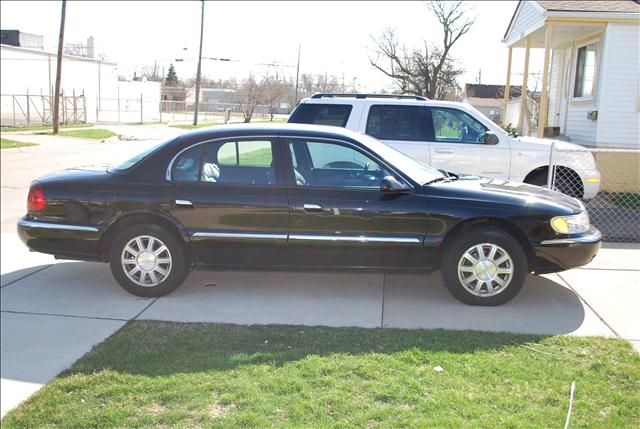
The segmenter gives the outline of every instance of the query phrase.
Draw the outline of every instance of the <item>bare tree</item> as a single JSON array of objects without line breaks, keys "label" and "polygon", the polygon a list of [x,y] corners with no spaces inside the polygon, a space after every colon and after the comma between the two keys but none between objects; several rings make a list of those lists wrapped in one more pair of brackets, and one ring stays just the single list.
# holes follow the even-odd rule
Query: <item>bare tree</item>
[{"label": "bare tree", "polygon": [[159,66],[154,62],[154,66],[143,66],[141,73],[142,77],[146,78],[147,81],[161,82],[164,80],[164,76],[161,75],[161,71]]},{"label": "bare tree", "polygon": [[277,72],[275,75],[267,74],[263,79],[261,83],[263,90],[263,102],[269,106],[270,119],[272,122],[276,107],[286,93],[286,85],[284,81],[279,79]]},{"label": "bare tree", "polygon": [[401,91],[425,96],[429,98],[450,97],[459,90],[457,79],[465,70],[456,67],[455,60],[450,57],[450,52],[455,43],[470,30],[475,20],[467,16],[468,11],[463,1],[452,2],[444,1],[434,1],[426,3],[427,8],[431,11],[443,28],[443,40],[441,46],[424,41],[422,48],[407,49],[398,42],[394,29],[388,28],[374,41],[376,45],[374,52],[374,57],[369,57],[371,65],[389,77],[393,78]]},{"label": "bare tree", "polygon": [[238,87],[235,93],[236,101],[240,106],[243,116],[245,123],[251,122],[252,117],[255,109],[260,100],[263,98],[264,86],[257,82],[253,75],[251,73],[248,78],[243,81]]}]

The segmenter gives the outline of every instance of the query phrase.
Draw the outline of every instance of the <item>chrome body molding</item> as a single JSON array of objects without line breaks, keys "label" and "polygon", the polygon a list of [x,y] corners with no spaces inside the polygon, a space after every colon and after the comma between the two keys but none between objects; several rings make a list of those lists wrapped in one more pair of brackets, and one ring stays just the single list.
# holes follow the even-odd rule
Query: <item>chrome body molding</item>
[{"label": "chrome body molding", "polygon": [[265,233],[240,233],[218,232],[195,232],[191,234],[191,237],[198,238],[234,238],[257,239],[287,240],[287,234]]},{"label": "chrome body molding", "polygon": [[289,234],[289,240],[299,240],[322,241],[336,241],[359,242],[365,243],[370,242],[393,243],[408,243],[421,244],[423,239],[416,237],[374,237],[359,235],[326,235],[304,234]]},{"label": "chrome body molding", "polygon": [[65,224],[53,223],[49,222],[33,221],[22,219],[18,221],[18,227],[31,228],[38,228],[58,230],[79,231],[93,232],[97,232],[100,230],[96,227],[92,226],[88,226]]},{"label": "chrome body molding", "polygon": [[551,245],[574,244],[581,244],[596,243],[602,239],[602,235],[600,231],[594,228],[596,230],[585,236],[557,239],[544,240],[539,244],[543,245]]},{"label": "chrome body molding", "polygon": [[191,233],[191,237],[198,238],[223,238],[256,239],[294,240],[297,241],[333,241],[356,242],[366,243],[370,242],[377,243],[401,243],[422,244],[422,238],[416,237],[374,237],[358,235],[332,235],[302,234],[291,234],[263,233],[207,232],[198,231]]}]

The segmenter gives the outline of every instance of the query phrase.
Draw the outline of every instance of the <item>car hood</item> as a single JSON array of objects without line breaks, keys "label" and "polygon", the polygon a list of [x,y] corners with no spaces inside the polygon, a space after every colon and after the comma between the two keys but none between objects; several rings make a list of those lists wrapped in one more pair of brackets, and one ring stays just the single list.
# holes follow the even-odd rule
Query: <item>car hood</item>
[{"label": "car hood", "polygon": [[495,205],[503,205],[518,206],[534,210],[539,209],[546,212],[553,212],[559,214],[574,214],[583,211],[584,207],[580,201],[561,193],[541,187],[528,184],[468,175],[460,175],[457,180],[435,183],[425,186],[427,194],[444,198],[451,198]]},{"label": "car hood", "polygon": [[586,148],[580,145],[560,140],[549,139],[523,136],[511,137],[511,145],[512,149],[526,149],[533,150],[550,151],[552,142],[558,150],[587,150]]}]

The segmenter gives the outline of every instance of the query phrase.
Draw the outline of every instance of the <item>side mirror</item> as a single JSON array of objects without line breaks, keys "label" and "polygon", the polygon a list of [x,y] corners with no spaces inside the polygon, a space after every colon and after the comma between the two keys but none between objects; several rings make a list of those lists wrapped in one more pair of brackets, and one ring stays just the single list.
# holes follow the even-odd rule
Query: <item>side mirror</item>
[{"label": "side mirror", "polygon": [[487,131],[484,136],[484,144],[490,145],[494,145],[499,143],[499,138],[491,131]]},{"label": "side mirror", "polygon": [[380,184],[380,188],[381,192],[386,193],[401,193],[410,191],[410,188],[398,181],[395,177],[388,175],[383,178]]}]

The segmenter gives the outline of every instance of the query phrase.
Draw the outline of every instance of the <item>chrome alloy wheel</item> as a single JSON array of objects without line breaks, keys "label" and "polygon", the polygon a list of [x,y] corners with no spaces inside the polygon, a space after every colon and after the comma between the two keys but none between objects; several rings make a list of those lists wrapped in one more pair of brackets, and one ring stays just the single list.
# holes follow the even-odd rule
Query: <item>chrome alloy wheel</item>
[{"label": "chrome alloy wheel", "polygon": [[121,259],[123,269],[128,278],[136,284],[145,287],[153,287],[157,286],[165,280],[170,274],[172,265],[172,259],[170,251],[162,241],[155,237],[145,235],[132,238],[123,249]]},{"label": "chrome alloy wheel", "polygon": [[503,248],[491,243],[482,243],[470,247],[461,257],[458,264],[458,277],[461,283],[471,294],[482,297],[488,297],[496,295],[505,290],[513,278],[514,265],[510,255]]}]

